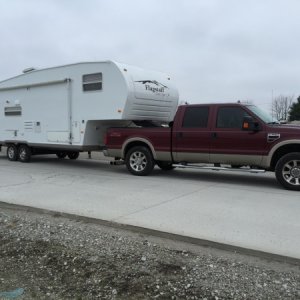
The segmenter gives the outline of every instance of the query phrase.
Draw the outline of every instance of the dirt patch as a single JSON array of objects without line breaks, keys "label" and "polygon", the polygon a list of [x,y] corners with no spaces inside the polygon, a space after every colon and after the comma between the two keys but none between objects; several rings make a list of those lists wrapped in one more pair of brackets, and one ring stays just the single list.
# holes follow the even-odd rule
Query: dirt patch
[{"label": "dirt patch", "polygon": [[272,264],[267,262],[257,264],[254,258],[252,262],[250,257],[241,260],[241,256],[228,255],[206,249],[202,251],[200,246],[194,251],[169,246],[173,243],[156,242],[153,238],[142,235],[128,233],[98,225],[75,222],[64,218],[7,210],[1,210],[0,215],[0,292],[23,288],[25,293],[17,299],[215,299],[300,299],[300,274],[299,267],[285,265],[281,268],[273,268]]}]

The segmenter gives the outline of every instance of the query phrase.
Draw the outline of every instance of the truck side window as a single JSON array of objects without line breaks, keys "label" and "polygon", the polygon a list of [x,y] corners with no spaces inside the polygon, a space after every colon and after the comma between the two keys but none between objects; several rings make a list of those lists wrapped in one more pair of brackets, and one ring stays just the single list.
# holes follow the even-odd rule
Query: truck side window
[{"label": "truck side window", "polygon": [[239,107],[222,107],[218,109],[217,122],[217,128],[237,128],[241,129],[244,117],[249,116],[249,114],[241,108]]},{"label": "truck side window", "polygon": [[207,107],[187,107],[185,111],[185,113],[182,127],[187,128],[206,128],[208,123],[209,108]]},{"label": "truck side window", "polygon": [[91,91],[102,90],[102,73],[94,73],[92,74],[87,74],[82,76],[83,91]]}]

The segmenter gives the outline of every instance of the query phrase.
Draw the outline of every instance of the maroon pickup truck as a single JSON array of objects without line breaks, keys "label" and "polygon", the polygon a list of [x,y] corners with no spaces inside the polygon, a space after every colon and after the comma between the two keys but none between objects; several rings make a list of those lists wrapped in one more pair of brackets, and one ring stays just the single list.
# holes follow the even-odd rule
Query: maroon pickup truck
[{"label": "maroon pickup truck", "polygon": [[275,172],[277,179],[285,188],[300,191],[300,126],[281,125],[273,121],[271,117],[254,105],[243,105],[239,103],[231,104],[209,104],[185,105],[179,106],[173,122],[166,126],[152,126],[146,127],[138,126],[122,128],[109,128],[106,135],[106,148],[104,152],[106,156],[114,157],[119,160],[124,160],[129,171],[135,175],[148,175],[153,169],[156,163],[163,170],[171,170],[175,167],[207,168],[219,170],[237,170],[247,172],[261,172],[270,171]]}]

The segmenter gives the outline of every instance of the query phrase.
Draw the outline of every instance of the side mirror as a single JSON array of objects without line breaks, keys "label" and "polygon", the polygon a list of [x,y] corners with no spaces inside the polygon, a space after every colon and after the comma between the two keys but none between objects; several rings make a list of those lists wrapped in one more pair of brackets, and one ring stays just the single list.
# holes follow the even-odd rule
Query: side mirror
[{"label": "side mirror", "polygon": [[261,126],[260,126],[259,122],[255,121],[252,117],[248,116],[246,117],[244,117],[242,125],[242,129],[246,131],[259,131],[261,130]]}]

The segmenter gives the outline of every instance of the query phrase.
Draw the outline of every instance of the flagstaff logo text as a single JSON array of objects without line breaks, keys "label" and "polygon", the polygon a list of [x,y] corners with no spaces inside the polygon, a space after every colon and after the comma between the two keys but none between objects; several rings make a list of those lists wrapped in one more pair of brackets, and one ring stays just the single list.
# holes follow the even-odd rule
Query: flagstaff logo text
[{"label": "flagstaff logo text", "polygon": [[145,86],[146,90],[147,90],[151,91],[155,93],[155,92],[159,92],[164,93],[164,87],[153,87],[149,85],[146,84]]},{"label": "flagstaff logo text", "polygon": [[154,93],[164,93],[166,88],[167,90],[168,88],[168,87],[154,80],[141,80],[139,81],[134,81],[137,82],[142,83],[147,91],[150,91]]}]

